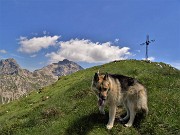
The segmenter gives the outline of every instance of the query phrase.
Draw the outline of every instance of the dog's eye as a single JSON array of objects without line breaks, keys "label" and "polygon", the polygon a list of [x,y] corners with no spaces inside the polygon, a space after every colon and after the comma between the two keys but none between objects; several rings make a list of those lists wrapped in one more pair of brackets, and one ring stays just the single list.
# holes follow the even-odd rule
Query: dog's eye
[{"label": "dog's eye", "polygon": [[105,91],[109,88],[104,88],[102,83],[99,89],[99,91]]},{"label": "dog's eye", "polygon": [[101,91],[107,91],[109,89],[105,88],[102,88]]},{"label": "dog's eye", "polygon": [[107,91],[109,89],[100,87],[99,90],[100,92]]}]

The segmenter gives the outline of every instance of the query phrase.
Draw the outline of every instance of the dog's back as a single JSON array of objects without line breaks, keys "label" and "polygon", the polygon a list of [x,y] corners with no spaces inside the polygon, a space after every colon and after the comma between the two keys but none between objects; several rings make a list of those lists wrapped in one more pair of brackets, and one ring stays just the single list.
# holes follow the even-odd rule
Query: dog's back
[{"label": "dog's back", "polygon": [[116,79],[120,82],[121,86],[121,90],[123,91],[127,91],[129,87],[134,85],[134,84],[138,82],[136,79],[122,75],[116,74],[109,74],[109,77],[113,78],[111,79]]}]

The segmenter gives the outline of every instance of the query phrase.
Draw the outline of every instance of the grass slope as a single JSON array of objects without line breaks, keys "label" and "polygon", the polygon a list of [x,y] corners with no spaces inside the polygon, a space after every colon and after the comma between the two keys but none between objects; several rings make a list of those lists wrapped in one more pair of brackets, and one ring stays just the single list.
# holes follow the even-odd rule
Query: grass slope
[{"label": "grass slope", "polygon": [[[180,133],[180,128],[179,124],[180,120],[180,71],[173,68],[168,65],[161,63],[148,63],[144,61],[128,60],[123,60],[125,61],[114,62],[80,71],[68,76],[62,77],[53,85],[43,88],[41,93],[33,92],[26,97],[8,104],[0,106],[0,134],[21,135],[73,135],[112,135],[116,134],[123,135],[156,135],[167,134],[167,135]],[[97,100],[94,94],[90,89],[92,77],[99,68],[103,72],[117,73],[137,78],[141,82],[145,85],[148,91],[148,95],[149,115],[144,119],[139,120],[137,116],[134,126],[130,128],[126,128],[116,121],[113,130],[108,131],[105,126],[108,120],[108,110],[106,107],[106,115],[102,116],[98,111],[97,104]]]}]

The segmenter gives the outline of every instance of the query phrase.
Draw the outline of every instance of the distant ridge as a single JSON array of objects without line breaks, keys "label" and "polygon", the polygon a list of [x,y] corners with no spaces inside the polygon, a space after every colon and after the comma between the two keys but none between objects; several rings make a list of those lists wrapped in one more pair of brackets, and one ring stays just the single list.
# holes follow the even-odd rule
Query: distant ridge
[{"label": "distant ridge", "polygon": [[46,66],[41,69],[35,70],[34,72],[30,72],[30,71],[26,69],[22,69],[15,59],[11,58],[7,59],[0,60],[0,96],[1,98],[0,103],[5,103],[17,99],[33,90],[36,90],[48,85],[49,85],[57,81],[59,76],[65,76],[71,74],[75,72],[83,69],[83,68],[74,62],[70,61],[66,59],[57,63],[50,64]]},{"label": "distant ridge", "polygon": [[80,70],[84,69],[79,65],[76,63],[72,61],[70,61],[66,59],[62,60],[64,61],[60,61],[57,63],[53,63],[46,66],[41,69],[36,70],[34,71],[35,73],[38,72],[44,74],[49,74],[56,78],[59,76],[62,76],[71,74],[79,70]]}]

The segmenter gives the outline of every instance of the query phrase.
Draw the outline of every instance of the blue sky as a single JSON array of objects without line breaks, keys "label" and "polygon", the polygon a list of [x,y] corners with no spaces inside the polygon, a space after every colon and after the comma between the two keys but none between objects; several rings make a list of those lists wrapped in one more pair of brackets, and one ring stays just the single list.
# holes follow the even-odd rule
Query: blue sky
[{"label": "blue sky", "polygon": [[0,0],[0,59],[11,58],[15,58],[22,68],[26,68],[32,71],[35,69],[41,68],[49,63],[56,62],[65,58],[75,61],[85,68],[104,63],[117,59],[135,59],[142,60],[145,56],[145,46],[138,45],[145,42],[147,33],[150,37],[150,39],[156,39],[149,47],[149,57],[154,61],[168,63],[180,69],[180,0]]}]

